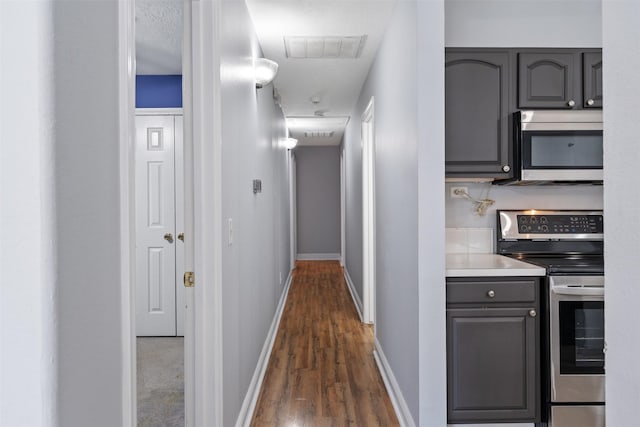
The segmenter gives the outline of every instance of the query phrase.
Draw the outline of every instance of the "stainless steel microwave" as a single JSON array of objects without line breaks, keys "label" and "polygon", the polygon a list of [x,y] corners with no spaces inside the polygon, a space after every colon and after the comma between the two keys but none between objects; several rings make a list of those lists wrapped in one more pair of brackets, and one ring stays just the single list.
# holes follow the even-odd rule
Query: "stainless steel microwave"
[{"label": "stainless steel microwave", "polygon": [[517,166],[511,183],[522,184],[557,183],[590,183],[601,184],[603,179],[603,127],[601,110],[528,110],[514,113],[513,117],[514,135],[514,144]]}]

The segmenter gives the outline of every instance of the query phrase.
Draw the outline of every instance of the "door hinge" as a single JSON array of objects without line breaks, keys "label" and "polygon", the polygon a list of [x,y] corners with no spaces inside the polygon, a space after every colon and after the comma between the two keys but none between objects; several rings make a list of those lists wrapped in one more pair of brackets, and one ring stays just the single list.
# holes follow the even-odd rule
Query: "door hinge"
[{"label": "door hinge", "polygon": [[187,287],[194,287],[195,283],[195,276],[194,272],[185,272],[184,275],[184,286]]}]

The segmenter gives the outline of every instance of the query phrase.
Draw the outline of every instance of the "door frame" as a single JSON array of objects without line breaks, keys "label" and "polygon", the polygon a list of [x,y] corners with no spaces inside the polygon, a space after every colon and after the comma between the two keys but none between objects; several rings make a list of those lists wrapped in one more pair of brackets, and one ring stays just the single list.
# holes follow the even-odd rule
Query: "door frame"
[{"label": "door frame", "polygon": [[[221,249],[216,242],[221,242],[221,198],[220,67],[220,56],[216,48],[219,34],[209,23],[219,21],[220,0],[212,2],[194,2],[184,0],[185,28],[185,44],[183,77],[186,81],[184,97],[185,156],[193,165],[185,171],[185,186],[192,185],[191,191],[185,191],[186,203],[192,202],[193,232],[187,227],[184,232],[193,235],[193,246],[189,249],[193,257],[184,267],[196,273],[196,286],[187,293],[187,305],[192,307],[187,317],[185,340],[185,418],[187,427],[199,425],[222,426],[222,394]],[[122,427],[133,427],[137,425],[136,349],[135,318],[135,214],[134,210],[135,182],[134,156],[135,140],[135,0],[118,1],[118,39],[119,157],[120,247],[121,365]],[[190,325],[194,336],[187,337]]]},{"label": "door frame", "polygon": [[294,150],[289,150],[288,168],[289,170],[289,184],[290,230],[290,248],[291,270],[295,269],[297,254],[297,195],[296,197],[297,189],[296,183],[297,167]]},{"label": "door frame", "polygon": [[121,349],[122,379],[122,426],[133,427],[137,425],[136,349],[135,318],[135,270],[134,266],[135,244],[135,222],[134,201],[135,189],[134,185],[135,167],[134,161],[135,125],[135,36],[134,32],[135,4],[133,0],[118,2],[118,85],[119,107],[119,166],[120,240]]},{"label": "door frame", "polygon": [[345,231],[346,225],[346,181],[345,150],[343,145],[340,151],[340,196],[341,234],[341,250],[340,261],[343,268],[346,268],[346,235]]},{"label": "door frame", "polygon": [[375,324],[376,265],[376,233],[375,210],[375,130],[374,107],[374,97],[372,96],[361,118],[362,160],[363,232],[363,323]]}]

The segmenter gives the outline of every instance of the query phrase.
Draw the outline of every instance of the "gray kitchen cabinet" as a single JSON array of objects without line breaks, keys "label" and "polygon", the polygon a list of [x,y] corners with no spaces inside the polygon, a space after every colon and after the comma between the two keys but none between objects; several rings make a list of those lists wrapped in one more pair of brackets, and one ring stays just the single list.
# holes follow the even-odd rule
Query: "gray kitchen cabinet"
[{"label": "gray kitchen cabinet", "polygon": [[575,52],[529,51],[518,53],[518,107],[522,109],[548,108],[565,109],[580,108],[582,103],[580,55]]},{"label": "gray kitchen cabinet", "polygon": [[540,322],[538,314],[539,308],[539,284],[537,278],[451,278],[447,279],[447,359],[448,397],[447,414],[449,423],[526,422],[540,422],[540,384],[539,375],[540,365],[539,336]]},{"label": "gray kitchen cabinet", "polygon": [[509,118],[512,76],[512,53],[506,49],[447,49],[445,64],[445,138],[446,142],[445,159],[446,174],[448,178],[475,178],[506,179],[512,177],[513,162],[510,141],[510,122]]},{"label": "gray kitchen cabinet", "polygon": [[602,101],[603,95],[602,86],[603,82],[602,75],[602,52],[583,52],[583,97],[584,101],[583,108],[602,108]]}]

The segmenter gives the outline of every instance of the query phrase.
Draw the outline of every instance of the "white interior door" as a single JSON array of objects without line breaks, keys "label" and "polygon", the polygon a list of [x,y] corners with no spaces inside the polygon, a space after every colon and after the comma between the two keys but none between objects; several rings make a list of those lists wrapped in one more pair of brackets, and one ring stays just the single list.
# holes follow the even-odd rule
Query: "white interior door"
[{"label": "white interior door", "polygon": [[176,336],[176,236],[175,193],[175,159],[174,116],[136,116],[135,179],[136,235],[136,336]]}]

